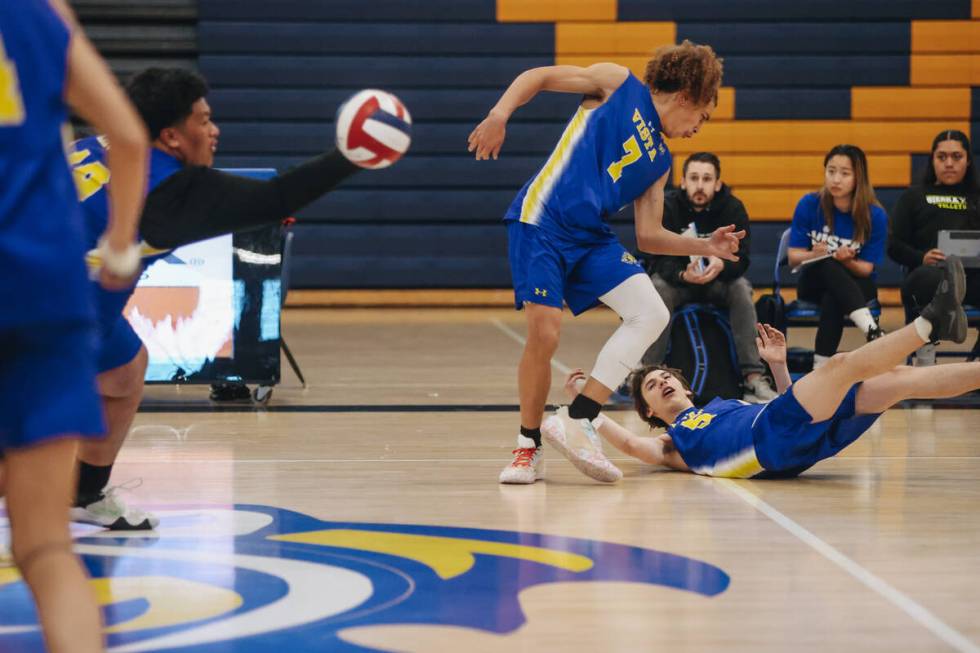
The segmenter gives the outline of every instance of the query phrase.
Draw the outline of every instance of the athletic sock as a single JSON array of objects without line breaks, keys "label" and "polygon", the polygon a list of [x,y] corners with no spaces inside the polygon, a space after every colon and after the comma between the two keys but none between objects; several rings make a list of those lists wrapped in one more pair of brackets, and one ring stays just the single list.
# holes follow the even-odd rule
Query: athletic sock
[{"label": "athletic sock", "polygon": [[100,500],[103,490],[109,482],[113,465],[103,466],[95,466],[79,461],[79,473],[75,506],[85,506]]},{"label": "athletic sock", "polygon": [[927,343],[931,341],[932,325],[930,321],[920,316],[914,320],[912,324],[914,325],[918,335],[923,341]]},{"label": "athletic sock", "polygon": [[586,396],[580,393],[573,401],[568,409],[569,417],[573,419],[584,419],[593,420],[601,413],[601,404]]},{"label": "athletic sock", "polygon": [[849,316],[854,323],[862,332],[866,334],[873,328],[877,327],[877,323],[875,321],[873,316],[867,307],[864,307],[851,312]]},{"label": "athletic sock", "polygon": [[520,429],[520,434],[524,437],[528,438],[534,441],[535,447],[541,447],[541,434],[540,427],[531,429],[521,426]]}]

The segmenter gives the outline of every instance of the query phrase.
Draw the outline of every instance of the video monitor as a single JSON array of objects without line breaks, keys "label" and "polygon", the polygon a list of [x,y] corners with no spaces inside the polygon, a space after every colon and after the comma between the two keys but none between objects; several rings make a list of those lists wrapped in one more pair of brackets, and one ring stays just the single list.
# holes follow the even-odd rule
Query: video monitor
[{"label": "video monitor", "polygon": [[[149,362],[146,377],[147,383],[192,383],[205,384],[234,381],[274,386],[280,379],[280,335],[282,230],[279,225],[223,236],[181,247],[146,268],[124,313],[148,350]],[[258,178],[275,176],[275,170],[233,170],[225,172]]]}]

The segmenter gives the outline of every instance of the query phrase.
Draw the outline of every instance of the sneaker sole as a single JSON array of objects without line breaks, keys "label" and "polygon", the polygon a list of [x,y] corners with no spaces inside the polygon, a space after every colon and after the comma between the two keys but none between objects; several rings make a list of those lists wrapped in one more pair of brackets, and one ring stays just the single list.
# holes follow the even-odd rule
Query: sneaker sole
[{"label": "sneaker sole", "polygon": [[542,438],[559,452],[581,472],[592,479],[606,483],[613,483],[622,479],[622,472],[614,467],[610,469],[596,465],[575,455],[570,449],[563,437],[559,437],[550,430],[542,430]]}]

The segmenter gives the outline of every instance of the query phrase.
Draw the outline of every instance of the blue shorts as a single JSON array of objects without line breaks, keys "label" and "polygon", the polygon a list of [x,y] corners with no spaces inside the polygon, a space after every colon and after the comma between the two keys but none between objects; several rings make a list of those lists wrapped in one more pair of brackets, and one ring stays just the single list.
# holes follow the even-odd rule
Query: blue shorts
[{"label": "blue shorts", "polygon": [[538,227],[515,220],[507,222],[509,245],[509,258],[515,294],[515,307],[520,311],[526,302],[561,308],[565,302],[575,316],[599,304],[599,298],[636,274],[646,274],[638,262],[615,238],[587,245],[562,241]]},{"label": "blue shorts", "polygon": [[96,307],[99,339],[96,360],[98,374],[128,364],[137,354],[142,346],[141,340],[123,314],[123,310],[134,292],[133,288],[118,291],[106,290],[95,284],[94,292]]},{"label": "blue shorts", "polygon": [[880,414],[855,414],[856,395],[861,383],[851,387],[833,416],[821,422],[812,423],[812,417],[794,396],[792,388],[768,404],[758,416],[753,426],[753,437],[758,460],[767,472],[801,472],[820,461],[836,455],[856,440],[874,424]]},{"label": "blue shorts", "polygon": [[125,316],[120,313],[113,320],[100,324],[100,333],[96,363],[98,373],[102,373],[127,364],[134,359],[142,347],[143,343]]},{"label": "blue shorts", "polygon": [[105,432],[101,400],[96,390],[95,352],[97,343],[94,328],[86,322],[49,325],[34,325],[0,331],[0,450],[21,448],[65,435],[102,436]]}]

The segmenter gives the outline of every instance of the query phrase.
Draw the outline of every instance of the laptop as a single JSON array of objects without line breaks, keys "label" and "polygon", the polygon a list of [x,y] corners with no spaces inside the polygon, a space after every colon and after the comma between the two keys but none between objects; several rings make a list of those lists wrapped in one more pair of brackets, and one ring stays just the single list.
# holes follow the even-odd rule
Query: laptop
[{"label": "laptop", "polygon": [[937,247],[946,255],[955,255],[961,258],[964,267],[980,268],[980,231],[972,230],[939,230]]}]

